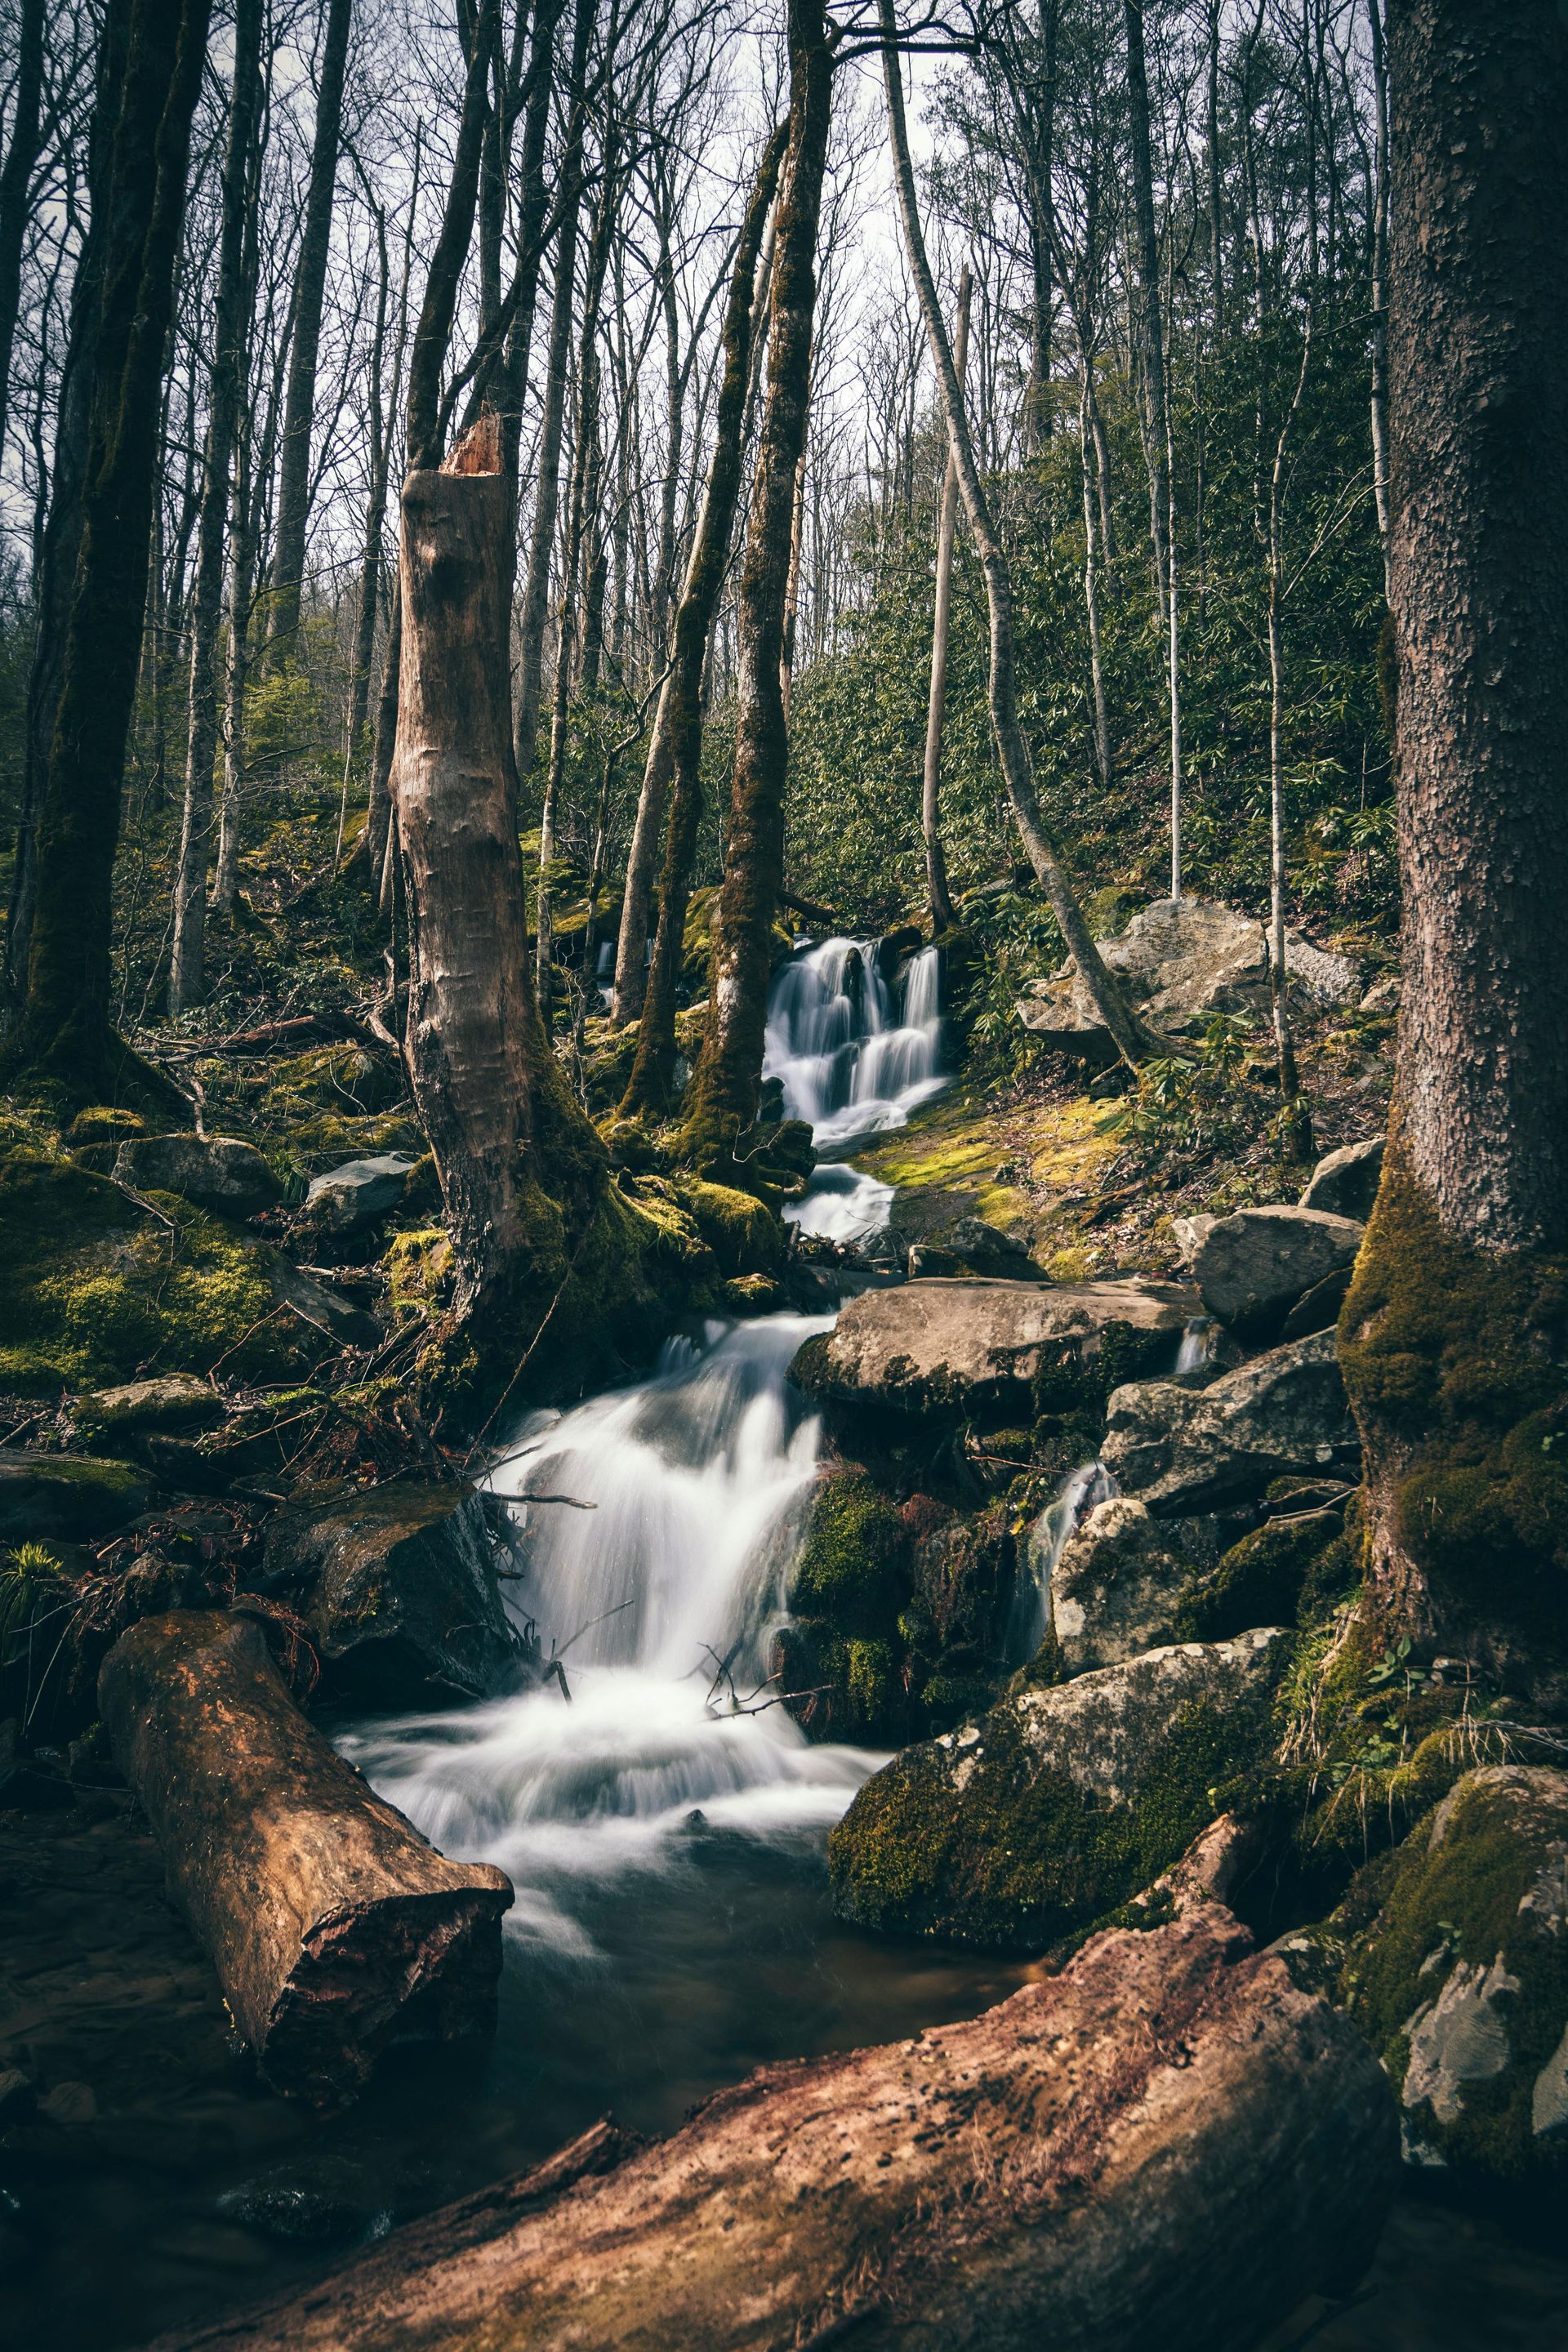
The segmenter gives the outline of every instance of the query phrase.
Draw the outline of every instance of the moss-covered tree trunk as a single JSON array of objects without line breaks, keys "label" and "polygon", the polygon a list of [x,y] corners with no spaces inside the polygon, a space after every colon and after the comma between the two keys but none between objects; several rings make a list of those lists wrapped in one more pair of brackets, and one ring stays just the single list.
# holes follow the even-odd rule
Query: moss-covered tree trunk
[{"label": "moss-covered tree trunk", "polygon": [[137,0],[130,17],[106,185],[102,292],[93,365],[79,545],[37,842],[37,892],[21,1045],[29,1065],[86,1099],[111,1092],[125,1056],[112,1032],[110,1006],[112,875],[119,832],[127,737],[135,690],[146,594],[161,391],[186,192],[191,128],[205,49],[211,0]]},{"label": "moss-covered tree trunk", "polygon": [[714,923],[709,1018],[687,1121],[688,1146],[700,1160],[719,1157],[756,1112],[774,921],[784,878],[787,735],[781,677],[796,475],[807,424],[818,226],[831,103],[832,58],[821,0],[789,0],[791,104],[772,289],[768,383],[739,601],[737,730],[724,879]]},{"label": "moss-covered tree trunk", "polygon": [[1346,1372],[1367,1452],[1370,1594],[1386,1622],[1423,1646],[1467,1654],[1516,1690],[1568,1693],[1568,792],[1564,791],[1561,698],[1568,661],[1568,298],[1558,246],[1568,199],[1568,20],[1547,0],[1482,13],[1460,0],[1403,0],[1390,10],[1392,592],[1397,667],[1397,770],[1405,907],[1404,981],[1393,1135],[1378,1203],[1340,1328]]},{"label": "moss-covered tree trunk", "polygon": [[644,992],[642,968],[648,897],[645,880],[639,905],[635,906],[629,868],[616,970],[617,1002],[631,959],[642,1007],[637,1053],[621,1112],[628,1118],[668,1108],[674,1064],[676,994],[701,809],[702,677],[712,625],[726,570],[741,486],[745,421],[761,299],[755,281],[767,215],[774,195],[787,131],[781,124],[764,148],[734,258],[722,331],[723,361],[708,482],[675,627],[669,670],[660,694],[637,812],[637,834],[649,824],[655,840],[667,782],[671,785],[668,835],[661,871],[657,935]]}]

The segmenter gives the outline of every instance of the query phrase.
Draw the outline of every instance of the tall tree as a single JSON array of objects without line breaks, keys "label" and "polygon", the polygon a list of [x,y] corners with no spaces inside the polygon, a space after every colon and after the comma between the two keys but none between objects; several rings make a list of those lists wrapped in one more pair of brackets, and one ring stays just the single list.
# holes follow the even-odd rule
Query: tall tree
[{"label": "tall tree", "polygon": [[33,199],[32,176],[43,147],[44,0],[20,0],[17,33],[18,44],[9,139],[0,175],[0,446],[3,450],[10,394],[12,352],[19,306],[23,253]]},{"label": "tall tree", "polygon": [[270,593],[268,659],[274,661],[290,653],[298,631],[310,499],[311,446],[325,288],[341,146],[344,85],[351,27],[352,0],[328,0],[317,99],[308,196],[297,268],[295,315],[281,446]]},{"label": "tall tree", "polygon": [[120,87],[104,94],[115,111],[107,181],[102,292],[93,369],[81,533],[38,837],[37,899],[20,1044],[26,1062],[80,1098],[110,1094],[125,1061],[110,1019],[111,887],[147,583],[161,390],[186,195],[191,130],[205,49],[211,0],[133,0]]},{"label": "tall tree", "polygon": [[1568,298],[1558,246],[1568,196],[1568,19],[1552,0],[1479,13],[1467,0],[1399,0],[1389,7],[1391,567],[1397,692],[1397,779],[1405,906],[1404,971],[1394,1118],[1382,1188],[1341,1326],[1342,1353],[1366,1451],[1371,1602],[1392,1631],[1473,1660],[1522,1696],[1568,1696],[1568,796],[1563,789],[1561,695],[1568,652]]},{"label": "tall tree", "polygon": [[[941,765],[951,612],[952,579],[958,490],[957,459],[950,443],[940,497],[930,682],[922,768],[921,823],[927,863],[927,893],[934,933],[950,929],[955,919],[949,889],[940,820]],[[961,394],[964,389],[973,276],[966,262],[960,278],[954,355],[955,373]]]}]

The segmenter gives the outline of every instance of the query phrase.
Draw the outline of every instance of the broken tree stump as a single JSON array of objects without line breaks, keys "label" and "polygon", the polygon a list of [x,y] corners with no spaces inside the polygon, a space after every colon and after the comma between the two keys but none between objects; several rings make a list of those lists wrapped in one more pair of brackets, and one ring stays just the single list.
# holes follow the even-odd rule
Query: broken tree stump
[{"label": "broken tree stump", "polygon": [[494,2031],[502,1915],[513,1900],[510,1881],[496,1867],[458,1864],[440,1854],[338,1754],[295,1707],[256,1618],[214,1611],[181,1611],[142,1620],[117,1642],[100,1672],[99,1705],[118,1762],[149,1819],[164,1855],[170,1890],[213,1961],[236,2024],[272,2087],[323,2106],[342,2103],[361,2088],[381,2050],[395,2040],[461,2038]]},{"label": "broken tree stump", "polygon": [[1373,2053],[1343,2015],[1300,1990],[1219,1905],[1200,1902],[1169,1926],[1097,1937],[1058,1976],[1031,1985],[978,2018],[880,2048],[767,2069],[706,2103],[678,2135],[616,2161],[601,2131],[560,2155],[555,2172],[528,2176],[416,2223],[300,2297],[176,2340],[186,2352],[793,2352],[847,2338],[857,2352],[1241,2352],[1310,2292],[1348,2289],[1373,2252],[1398,2177],[1397,2128],[1390,2088]]}]

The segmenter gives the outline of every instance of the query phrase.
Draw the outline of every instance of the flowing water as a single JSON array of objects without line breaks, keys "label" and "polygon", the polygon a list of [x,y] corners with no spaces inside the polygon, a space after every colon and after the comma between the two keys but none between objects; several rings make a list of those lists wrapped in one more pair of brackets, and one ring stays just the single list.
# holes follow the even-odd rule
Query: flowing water
[{"label": "flowing water", "polygon": [[1066,1545],[1091,1510],[1121,1491],[1113,1475],[1099,1460],[1079,1465],[1064,1477],[1054,1499],[1030,1529],[1026,1550],[1026,1574],[1019,1576],[1009,1623],[1006,1652],[1011,1664],[1023,1664],[1035,1655],[1050,1622],[1050,1580]]}]

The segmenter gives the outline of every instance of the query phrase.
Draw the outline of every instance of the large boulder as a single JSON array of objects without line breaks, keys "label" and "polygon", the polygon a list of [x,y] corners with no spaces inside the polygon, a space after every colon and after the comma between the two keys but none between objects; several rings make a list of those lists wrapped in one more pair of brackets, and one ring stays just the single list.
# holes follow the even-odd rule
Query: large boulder
[{"label": "large boulder", "polygon": [[484,1501],[471,1486],[399,1480],[353,1496],[306,1503],[279,1511],[268,1525],[264,1555],[263,1589],[289,1600],[300,1614],[321,1666],[323,1693],[373,1705],[411,1706],[436,1696],[480,1696],[507,1683],[517,1672],[521,1649],[501,1601]]},{"label": "large boulder", "polygon": [[243,1220],[281,1201],[283,1189],[260,1152],[242,1139],[177,1134],[129,1139],[121,1145],[113,1171],[116,1180],[139,1191],[170,1192],[204,1208]]},{"label": "large boulder", "polygon": [[835,1904],[844,1916],[874,1928],[933,1935],[993,1949],[1039,1949],[1117,1906],[1168,1866],[1219,1809],[1215,1792],[1255,1761],[1266,1739],[1271,1696],[1290,1646],[1285,1633],[1266,1627],[1223,1643],[1171,1645],[1047,1689],[1026,1689],[1003,1701],[974,1724],[906,1750],[865,1783],[828,1843]]},{"label": "large boulder", "polygon": [[1057,1286],[1002,1280],[937,1278],[866,1293],[846,1304],[832,1332],[808,1342],[794,1361],[793,1374],[810,1395],[845,1404],[919,1415],[931,1411],[981,1415],[1026,1412],[1032,1386],[1042,1373],[1059,1366],[1084,1366],[1111,1348],[1173,1363],[1183,1331],[1197,1307],[1195,1294],[1184,1286],[1131,1279]]},{"label": "large boulder", "polygon": [[1062,1548],[1049,1573],[1049,1626],[1061,1664],[1070,1674],[1116,1664],[1138,1656],[1171,1638],[1187,1568],[1171,1545],[1168,1530],[1136,1499],[1117,1496],[1093,1507]]},{"label": "large boulder", "polygon": [[392,1152],[351,1160],[312,1179],[304,1206],[310,1222],[326,1232],[346,1235],[374,1223],[398,1206],[416,1161],[406,1154]]},{"label": "large boulder", "polygon": [[[1263,923],[1219,902],[1185,898],[1154,902],[1136,915],[1121,933],[1100,942],[1100,952],[1145,1014],[1159,1027],[1174,1031],[1212,1012],[1264,1015],[1268,1008],[1268,950]],[[1047,980],[1036,982],[1017,1008],[1026,1027],[1049,1038],[1091,1037],[1103,1033],[1095,1006],[1074,965],[1068,963]],[[1289,931],[1286,961],[1293,995],[1311,1008],[1352,1003],[1361,995],[1362,971],[1348,959],[1330,954]]]},{"label": "large boulder", "polygon": [[1288,1474],[1352,1475],[1359,1468],[1359,1439],[1347,1403],[1333,1332],[1324,1330],[1258,1356],[1198,1391],[1168,1380],[1134,1383],[1117,1389],[1109,1400],[1102,1458],[1122,1491],[1139,1498],[1157,1516],[1170,1518],[1215,1511],[1261,1496],[1272,1482]]},{"label": "large boulder", "polygon": [[17,1541],[37,1538],[93,1539],[118,1528],[144,1510],[152,1497],[147,1479],[124,1462],[81,1455],[52,1455],[9,1448],[0,1451],[0,1540]]},{"label": "large boulder", "polygon": [[1385,1138],[1378,1136],[1335,1150],[1318,1162],[1300,1200],[1300,1206],[1366,1222],[1370,1217],[1378,1189],[1384,1155]]},{"label": "large boulder", "polygon": [[1278,1337],[1292,1307],[1308,1293],[1352,1266],[1365,1229],[1359,1222],[1306,1206],[1247,1207],[1213,1222],[1203,1234],[1190,1265],[1205,1308],[1222,1323],[1247,1340],[1261,1343]]},{"label": "large boulder", "polygon": [[1348,1932],[1342,1980],[1342,1995],[1392,2075],[1403,2109],[1406,2157],[1414,2163],[1512,2183],[1562,2183],[1568,2175],[1568,1771],[1510,1765],[1487,1767],[1467,1774],[1399,1849],[1371,1867],[1340,1915]]}]

